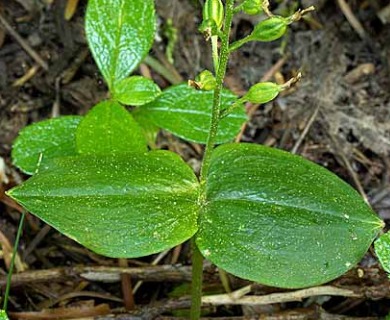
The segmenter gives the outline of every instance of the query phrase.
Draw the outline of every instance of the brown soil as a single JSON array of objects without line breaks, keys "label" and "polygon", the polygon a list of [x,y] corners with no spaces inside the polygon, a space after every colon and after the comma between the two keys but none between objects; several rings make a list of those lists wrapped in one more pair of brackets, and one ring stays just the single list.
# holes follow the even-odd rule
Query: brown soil
[{"label": "brown soil", "polygon": [[[265,76],[274,81],[286,81],[300,71],[304,74],[300,83],[273,102],[255,109],[248,105],[253,115],[241,139],[293,151],[328,168],[357,188],[369,201],[380,217],[386,221],[390,218],[389,154],[390,150],[390,12],[387,0],[348,1],[354,16],[362,25],[360,32],[349,23],[340,8],[341,1],[302,0],[297,2],[304,6],[315,4],[318,10],[309,19],[294,25],[283,40],[265,44],[251,43],[232,55],[225,85],[238,93],[242,93]],[[28,216],[20,246],[9,306],[11,319],[160,319],[187,318],[190,256],[189,244],[185,244],[169,252],[155,267],[150,266],[156,256],[136,260],[120,261],[99,256],[86,250],[33,217]],[[106,95],[106,88],[86,46],[83,28],[83,17],[86,1],[81,1],[71,21],[64,20],[65,0],[0,0],[0,14],[22,40],[18,42],[0,20],[0,157],[6,162],[5,177],[0,174],[0,194],[27,178],[12,166],[10,155],[12,142],[22,128],[33,122],[59,115],[85,113]],[[358,297],[349,297],[346,291],[338,297],[328,294],[318,296],[309,294],[301,301],[248,306],[206,306],[204,318],[233,319],[372,319],[383,317],[389,312],[390,287],[388,279],[371,250],[360,265],[331,284],[346,290],[352,290]],[[160,26],[158,37],[151,54],[184,80],[191,79],[205,68],[211,69],[210,50],[203,37],[197,31],[201,13],[199,0],[156,0]],[[10,253],[20,215],[20,208],[4,196],[0,196],[0,244],[2,248],[0,259],[0,288],[4,288]],[[159,146],[177,151],[195,167],[199,166],[201,147],[184,142],[162,131],[158,139]],[[173,52],[174,64],[170,65],[164,55],[167,42],[163,29],[170,18],[178,32],[178,41]],[[224,290],[215,267],[206,264],[204,290],[210,293],[220,293]],[[259,18],[238,15],[234,22],[232,38],[240,38],[248,33]],[[145,281],[135,295],[137,312],[125,311],[123,299],[129,304],[129,277],[119,275],[124,270],[129,271],[134,286],[140,279]],[[272,3],[275,13],[285,14],[292,11],[296,1],[285,0]],[[138,72],[152,74],[154,80],[163,88],[171,83],[145,64]],[[252,291],[258,295],[285,291],[254,284]],[[228,275],[231,288],[238,289],[248,283]],[[21,42],[26,44],[37,56],[22,47]]]}]

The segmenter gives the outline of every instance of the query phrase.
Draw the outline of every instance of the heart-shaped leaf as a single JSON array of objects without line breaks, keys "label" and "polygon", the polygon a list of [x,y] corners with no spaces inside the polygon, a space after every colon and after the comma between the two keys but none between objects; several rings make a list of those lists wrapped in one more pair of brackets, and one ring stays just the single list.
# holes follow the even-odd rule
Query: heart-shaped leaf
[{"label": "heart-shaped leaf", "polygon": [[[213,98],[214,91],[206,91],[196,90],[186,84],[173,86],[165,90],[157,99],[150,103],[141,107],[152,121],[158,126],[186,140],[201,143],[206,143],[211,121]],[[238,107],[225,118],[220,121],[218,129],[217,139],[216,143],[221,143],[233,140],[240,130],[241,126],[247,119],[243,107]],[[221,102],[221,109],[225,109],[234,103],[238,98],[228,90],[223,90]]]},{"label": "heart-shaped leaf", "polygon": [[147,152],[147,144],[140,127],[127,110],[117,102],[111,101],[104,101],[93,107],[80,123],[77,129],[76,140],[78,152],[82,154],[102,154],[138,152]]},{"label": "heart-shaped leaf", "polygon": [[304,287],[321,284],[337,277],[346,272],[362,258],[383,224],[373,213],[356,191],[336,176],[323,168],[304,159],[279,150],[257,145],[241,144],[228,144],[217,148],[214,152],[207,179],[206,194],[206,205],[201,215],[200,230],[197,234],[197,244],[204,256],[223,269],[240,277],[273,286],[291,288]]},{"label": "heart-shaped leaf", "polygon": [[143,105],[152,101],[158,97],[161,93],[160,89],[155,82],[147,78],[140,76],[132,76],[121,81],[117,83],[115,89],[114,98],[121,103],[126,105],[133,106],[138,106]]},{"label": "heart-shaped leaf", "polygon": [[155,32],[155,13],[153,0],[89,0],[86,15],[86,31],[87,39],[95,60],[110,89],[113,90],[115,82],[122,80],[128,76],[144,58],[151,48]]},{"label": "heart-shaped leaf", "polygon": [[24,128],[19,134],[13,145],[12,156],[13,164],[27,174],[32,174],[36,171],[38,162],[41,155],[46,159],[44,160],[62,156],[75,155],[76,151],[75,139],[76,129],[83,117],[73,116],[65,116],[35,123]]},{"label": "heart-shaped leaf", "polygon": [[39,172],[22,185],[12,190],[7,194],[20,203],[29,211],[61,232],[97,253],[112,257],[138,257],[148,255],[168,249],[190,238],[197,231],[197,215],[198,181],[191,169],[182,160],[178,155],[167,151],[154,151],[144,154],[130,154],[123,156],[84,156],[57,158],[45,163]]}]

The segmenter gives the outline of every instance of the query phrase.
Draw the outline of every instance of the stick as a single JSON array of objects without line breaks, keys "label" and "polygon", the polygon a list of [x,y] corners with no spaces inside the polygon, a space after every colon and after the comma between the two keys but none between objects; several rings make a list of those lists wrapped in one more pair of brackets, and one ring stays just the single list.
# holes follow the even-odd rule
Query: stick
[{"label": "stick", "polygon": [[32,59],[36,61],[36,63],[40,65],[43,69],[47,71],[49,69],[47,64],[31,46],[17,33],[7,21],[0,13],[0,23],[3,24],[3,25],[6,30],[20,45],[31,57]]},{"label": "stick", "polygon": [[351,297],[361,297],[361,294],[358,294],[351,290],[339,288],[331,286],[321,286],[319,287],[314,287],[295,291],[279,293],[275,293],[259,296],[254,295],[250,296],[244,296],[235,300],[234,294],[238,291],[236,291],[230,294],[221,294],[202,297],[202,303],[214,305],[248,305],[252,306],[297,301],[302,301],[302,299],[313,296],[325,295]]}]

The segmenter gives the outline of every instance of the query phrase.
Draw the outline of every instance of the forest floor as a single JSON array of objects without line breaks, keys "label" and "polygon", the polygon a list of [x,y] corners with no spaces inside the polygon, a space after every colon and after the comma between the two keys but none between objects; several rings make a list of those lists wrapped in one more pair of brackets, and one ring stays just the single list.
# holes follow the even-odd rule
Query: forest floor
[{"label": "forest floor", "polygon": [[[301,70],[303,77],[299,84],[268,104],[260,106],[247,105],[251,120],[237,140],[263,144],[294,152],[331,170],[356,188],[386,223],[390,220],[390,6],[387,0],[303,0],[298,3],[304,7],[315,5],[317,9],[308,19],[292,26],[283,40],[270,43],[250,43],[231,56],[225,85],[240,95],[261,79],[283,83]],[[20,215],[21,208],[4,195],[4,191],[28,178],[13,167],[10,155],[12,143],[22,128],[31,123],[60,115],[74,114],[83,115],[108,93],[87,47],[83,27],[86,1],[81,1],[70,21],[64,18],[66,0],[0,0],[0,288],[2,293]],[[163,254],[135,260],[117,260],[95,255],[28,214],[19,248],[9,305],[10,319],[173,319],[188,319],[190,270],[190,247],[187,243]],[[204,319],[382,319],[390,312],[390,283],[371,249],[360,264],[345,275],[327,285],[297,292],[252,284],[252,294],[265,298],[247,306],[210,304],[204,307]],[[211,69],[210,50],[203,37],[197,30],[201,14],[200,0],[157,0],[159,31],[151,55],[169,70],[169,77],[160,74],[148,64],[142,64],[137,72],[151,77],[163,88],[175,82],[187,81],[206,68]],[[203,147],[182,141],[166,132],[160,132],[157,146],[177,152],[194,167],[199,167]],[[210,264],[205,264],[204,294],[225,293],[216,268]],[[247,35],[259,18],[238,14],[234,21],[232,40]],[[272,3],[272,7],[277,14],[292,14],[298,1],[285,0]],[[168,34],[170,23],[178,31],[171,64],[165,53],[169,39]],[[251,284],[229,275],[230,287],[235,290]],[[135,292],[136,311],[128,311],[132,301],[131,284]]]}]

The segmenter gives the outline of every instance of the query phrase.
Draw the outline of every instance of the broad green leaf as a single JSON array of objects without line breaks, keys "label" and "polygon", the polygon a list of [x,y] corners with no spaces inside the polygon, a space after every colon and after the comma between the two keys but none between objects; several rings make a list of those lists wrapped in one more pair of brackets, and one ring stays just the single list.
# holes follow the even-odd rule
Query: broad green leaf
[{"label": "broad green leaf", "polygon": [[243,144],[228,144],[217,148],[213,154],[207,179],[206,192],[206,205],[201,215],[200,230],[197,236],[197,244],[204,256],[221,268],[240,277],[277,287],[296,288],[317,285],[334,279],[353,267],[363,256],[383,224],[361,198],[357,192],[335,175],[321,167],[302,158],[279,150],[257,145]]},{"label": "broad green leaf", "polygon": [[380,262],[384,270],[388,273],[390,273],[390,233],[386,233],[382,235],[375,241],[375,251]]},{"label": "broad green leaf", "polygon": [[4,310],[0,310],[0,320],[9,320],[9,319],[5,311]]},{"label": "broad green leaf", "polygon": [[146,140],[148,144],[152,149],[156,149],[156,142],[157,136],[160,130],[160,128],[155,125],[148,117],[147,113],[141,108],[135,108],[131,113],[136,121],[140,126]]},{"label": "broad green leaf", "polygon": [[[164,91],[157,99],[150,103],[141,107],[147,112],[149,118],[158,126],[186,140],[201,143],[206,143],[208,133],[210,126],[213,95],[214,91],[208,91],[196,90],[186,84],[173,86]],[[238,133],[242,125],[247,119],[243,107],[237,108],[228,116],[220,121],[216,143],[221,143],[233,140]],[[227,108],[237,100],[236,96],[228,90],[224,90],[222,96],[221,109]]]},{"label": "broad green leaf", "polygon": [[121,81],[117,83],[114,94],[114,98],[121,103],[127,105],[134,106],[138,106],[143,105],[152,101],[158,97],[161,93],[160,89],[155,82],[147,78],[140,76],[132,76]]},{"label": "broad green leaf", "polygon": [[41,153],[45,160],[56,157],[72,155],[76,154],[75,137],[76,129],[83,117],[75,116],[65,116],[35,123],[26,127],[22,130],[20,132],[18,137],[13,144],[12,155],[13,164],[27,174],[32,174],[36,171],[38,162],[41,155]]},{"label": "broad green leaf", "polygon": [[197,213],[198,181],[191,169],[182,160],[178,155],[167,151],[154,151],[144,154],[129,154],[121,156],[84,156],[57,158],[45,163],[42,169],[22,185],[11,190],[8,194],[20,203],[29,211],[59,231],[97,253],[112,257],[138,257],[148,255],[168,249],[190,238],[197,231]]},{"label": "broad green leaf", "polygon": [[112,91],[115,83],[127,77],[145,57],[151,48],[155,32],[155,13],[153,0],[89,0],[86,15],[86,31],[87,39],[95,60],[109,87]]},{"label": "broad green leaf", "polygon": [[140,127],[133,118],[131,114],[122,106],[118,102],[110,101],[103,101],[91,109],[81,122],[77,129],[76,138],[77,149],[80,154],[103,154],[118,153],[143,152],[147,152],[147,144]]}]

